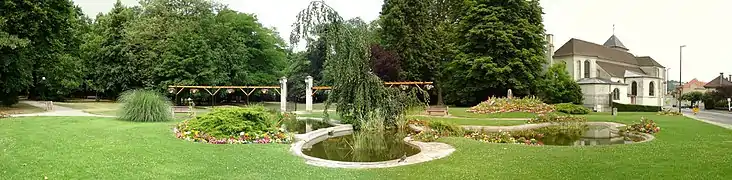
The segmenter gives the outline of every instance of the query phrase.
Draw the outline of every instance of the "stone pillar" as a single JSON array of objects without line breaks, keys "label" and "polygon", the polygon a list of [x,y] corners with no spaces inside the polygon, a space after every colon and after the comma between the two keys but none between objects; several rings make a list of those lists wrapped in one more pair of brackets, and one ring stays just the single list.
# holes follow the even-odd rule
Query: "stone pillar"
[{"label": "stone pillar", "polygon": [[281,85],[280,96],[281,96],[280,101],[280,105],[281,111],[282,113],[286,112],[287,109],[286,108],[287,100],[286,102],[287,94],[287,79],[286,77],[282,77],[280,81]]},{"label": "stone pillar", "polygon": [[313,84],[313,77],[309,76],[307,76],[305,80],[306,86],[305,98],[306,100],[306,111],[308,112],[312,112],[313,110],[313,88],[312,90]]}]

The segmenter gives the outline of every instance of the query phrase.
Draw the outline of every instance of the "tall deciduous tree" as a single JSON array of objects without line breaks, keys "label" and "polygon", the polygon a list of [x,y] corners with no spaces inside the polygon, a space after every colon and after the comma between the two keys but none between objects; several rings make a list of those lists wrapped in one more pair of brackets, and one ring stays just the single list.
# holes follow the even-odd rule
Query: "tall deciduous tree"
[{"label": "tall deciduous tree", "polygon": [[542,98],[546,102],[551,104],[564,103],[568,103],[581,104],[583,99],[582,93],[579,84],[575,81],[573,79],[566,70],[566,64],[562,63],[558,63],[551,66],[547,72],[540,87],[541,91],[538,93]]},{"label": "tall deciduous tree", "polygon": [[[10,45],[1,49],[3,55],[1,64],[12,70],[2,70],[0,86],[3,92],[8,93],[8,98],[0,98],[1,99],[17,99],[18,92],[28,90],[32,99],[43,98],[47,95],[53,98],[68,93],[70,89],[74,89],[79,86],[81,77],[80,64],[78,56],[78,46],[80,42],[78,38],[79,31],[84,24],[80,8],[74,6],[72,2],[68,0],[24,1],[3,0],[0,4],[0,15],[5,23],[0,30],[0,36],[7,33],[8,42],[2,43]],[[2,100],[8,104],[13,100]],[[24,47],[17,46],[24,43]]]},{"label": "tall deciduous tree", "polygon": [[[325,75],[333,79],[333,88],[326,102],[326,110],[331,103],[339,105],[335,108],[345,122],[354,124],[359,129],[362,125],[377,124],[396,125],[396,120],[402,118],[406,110],[415,99],[395,89],[386,88],[381,80],[370,71],[369,56],[369,43],[367,32],[367,24],[359,19],[345,20],[333,9],[321,1],[314,1],[304,10],[299,13],[291,35],[291,42],[297,43],[301,38],[311,42],[313,35],[311,29],[323,24],[331,24],[333,28],[327,31],[326,46],[327,50],[326,57]],[[379,127],[370,126],[364,129],[379,129]]]},{"label": "tall deciduous tree", "polygon": [[431,1],[427,0],[385,0],[382,9],[380,19],[380,31],[382,44],[385,49],[399,53],[401,68],[402,69],[400,79],[411,80],[434,81],[436,67],[438,66],[437,57],[433,52],[436,48],[437,44],[432,38],[435,34],[436,29],[431,21],[430,11]]},{"label": "tall deciduous tree", "polygon": [[460,19],[457,29],[457,42],[459,53],[454,61],[449,64],[447,71],[449,77],[447,99],[456,104],[472,105],[492,95],[505,95],[508,89],[512,89],[516,95],[528,95],[536,92],[542,73],[542,66],[545,61],[542,16],[542,11],[538,1],[510,0],[504,1],[482,0],[468,0],[466,6],[465,13]]}]

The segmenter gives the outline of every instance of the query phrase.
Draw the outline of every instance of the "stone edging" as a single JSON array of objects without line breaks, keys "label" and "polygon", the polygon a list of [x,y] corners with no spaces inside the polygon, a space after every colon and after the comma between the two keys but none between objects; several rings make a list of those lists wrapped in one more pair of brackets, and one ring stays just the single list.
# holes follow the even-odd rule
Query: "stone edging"
[{"label": "stone edging", "polygon": [[[400,166],[420,163],[446,157],[456,150],[453,147],[447,144],[436,142],[423,142],[415,141],[408,137],[404,138],[404,140],[407,144],[420,149],[419,153],[406,158],[404,162],[398,162],[398,159],[378,162],[348,162],[328,160],[309,156],[302,153],[302,147],[316,143],[331,137],[327,134],[332,131],[333,133],[332,137],[345,135],[353,133],[353,129],[352,125],[338,124],[334,127],[320,129],[304,134],[300,134],[296,135],[296,142],[291,146],[290,150],[292,153],[305,159],[307,164],[318,166],[336,168],[383,168]],[[302,118],[305,119],[315,119],[313,118]]]}]

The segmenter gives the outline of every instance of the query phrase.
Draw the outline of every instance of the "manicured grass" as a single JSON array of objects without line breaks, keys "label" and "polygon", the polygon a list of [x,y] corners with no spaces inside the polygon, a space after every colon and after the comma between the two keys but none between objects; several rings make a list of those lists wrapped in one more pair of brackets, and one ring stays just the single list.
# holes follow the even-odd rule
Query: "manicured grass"
[{"label": "manicured grass", "polygon": [[456,118],[434,117],[416,116],[412,118],[429,121],[438,120],[439,120],[447,122],[452,122],[459,125],[468,125],[491,126],[508,126],[525,124],[528,121],[520,120],[494,120],[490,119],[468,118]]},{"label": "manicured grass", "polygon": [[459,107],[450,107],[448,110],[451,116],[457,117],[474,118],[532,118],[537,116],[533,113],[519,112],[499,113],[483,114],[468,112],[467,111],[470,108]]},{"label": "manicured grass", "polygon": [[6,113],[9,114],[27,114],[44,112],[44,109],[39,108],[28,104],[22,103],[18,103],[8,107],[0,106],[0,112]]},{"label": "manicured grass", "polygon": [[[288,145],[220,145],[198,144],[176,139],[170,129],[174,123],[141,123],[125,122],[109,118],[75,117],[37,117],[0,119],[0,163],[0,176],[4,179],[40,179],[47,175],[49,179],[371,179],[732,179],[732,155],[729,151],[732,147],[732,131],[683,117],[657,116],[652,113],[622,113],[614,121],[630,123],[644,116],[654,120],[663,128],[656,140],[641,144],[583,147],[535,146],[484,143],[457,137],[439,139],[458,149],[451,155],[442,159],[413,165],[380,169],[334,169],[309,166],[302,159],[291,154]],[[586,115],[591,121],[603,121],[612,120],[612,116],[601,114]]]}]

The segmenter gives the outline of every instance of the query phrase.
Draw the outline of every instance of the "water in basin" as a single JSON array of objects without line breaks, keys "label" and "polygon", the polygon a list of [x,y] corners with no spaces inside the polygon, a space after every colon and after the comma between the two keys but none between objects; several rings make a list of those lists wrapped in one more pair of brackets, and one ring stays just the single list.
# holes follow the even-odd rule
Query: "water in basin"
[{"label": "water in basin", "polygon": [[407,135],[403,133],[384,132],[380,133],[359,133],[357,134],[351,134],[343,136],[332,137],[316,143],[311,146],[304,146],[302,152],[309,156],[336,161],[357,162],[373,162],[393,160],[419,153],[420,149],[407,144],[402,139]]}]

